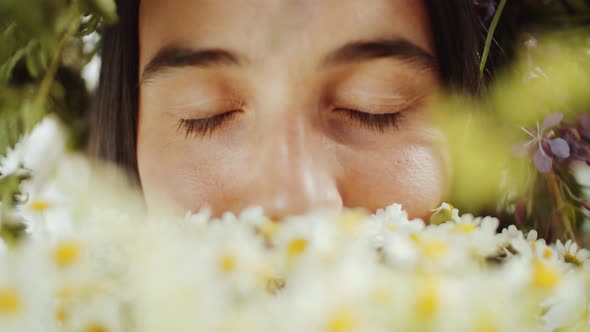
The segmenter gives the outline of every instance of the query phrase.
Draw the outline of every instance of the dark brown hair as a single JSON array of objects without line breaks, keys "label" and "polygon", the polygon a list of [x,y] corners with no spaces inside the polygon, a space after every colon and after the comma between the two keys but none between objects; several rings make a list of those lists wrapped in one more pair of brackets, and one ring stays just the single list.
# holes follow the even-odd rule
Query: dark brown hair
[{"label": "dark brown hair", "polygon": [[[138,110],[138,80],[139,40],[138,25],[140,0],[117,0],[119,20],[118,24],[104,30],[102,49],[102,65],[99,85],[95,98],[95,103],[91,115],[91,129],[90,146],[91,154],[98,159],[113,162],[129,172],[137,180],[137,164],[136,153]],[[446,88],[476,95],[482,87],[478,68],[478,51],[480,43],[480,31],[478,17],[471,0],[424,0],[430,17],[441,79]]]}]

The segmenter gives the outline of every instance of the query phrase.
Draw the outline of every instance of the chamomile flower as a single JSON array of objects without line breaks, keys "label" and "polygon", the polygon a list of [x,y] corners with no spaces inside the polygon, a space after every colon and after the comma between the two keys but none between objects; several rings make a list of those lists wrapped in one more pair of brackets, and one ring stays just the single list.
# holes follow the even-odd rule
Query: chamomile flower
[{"label": "chamomile flower", "polygon": [[[21,246],[0,246],[0,331],[195,331],[358,331],[369,332],[392,331],[550,331],[560,329],[586,331],[590,325],[590,275],[586,268],[590,253],[573,242],[549,244],[534,231],[524,234],[513,225],[497,233],[499,219],[463,214],[447,202],[436,208],[428,226],[420,219],[410,220],[400,204],[393,204],[369,215],[363,210],[320,211],[278,220],[269,220],[261,207],[251,207],[237,214],[228,212],[215,219],[207,208],[181,217],[164,209],[159,213],[146,214],[134,191],[122,191],[116,176],[109,184],[111,173],[96,175],[82,157],[60,156],[54,171],[23,185],[28,199],[16,209],[4,211],[25,219],[31,231]],[[22,145],[43,146],[26,139]],[[13,154],[22,160],[23,147]],[[14,167],[15,161],[8,161],[4,167]]]},{"label": "chamomile flower", "polygon": [[23,144],[22,142],[18,142],[14,148],[8,147],[7,151],[5,155],[0,155],[0,179],[1,179],[15,173],[17,171],[22,167],[22,152],[21,147]]},{"label": "chamomile flower", "polygon": [[375,213],[367,218],[365,225],[365,231],[368,236],[372,238],[372,242],[376,248],[382,247],[387,243],[389,244],[397,242],[392,237],[397,238],[399,237],[393,233],[398,233],[403,234],[401,238],[406,238],[408,234],[412,234],[422,231],[425,227],[424,222],[420,219],[408,220],[408,215],[399,204],[393,204],[383,209],[378,209]]},{"label": "chamomile flower", "polygon": [[570,239],[564,244],[558,239],[556,243],[556,248],[560,258],[565,262],[573,264],[579,266],[588,267],[590,260],[590,251],[586,249],[580,248],[578,247],[577,243]]},{"label": "chamomile flower", "polygon": [[430,224],[439,224],[451,221],[457,222],[460,221],[459,211],[455,207],[448,203],[444,202],[439,207],[431,211],[433,212],[430,218]]}]

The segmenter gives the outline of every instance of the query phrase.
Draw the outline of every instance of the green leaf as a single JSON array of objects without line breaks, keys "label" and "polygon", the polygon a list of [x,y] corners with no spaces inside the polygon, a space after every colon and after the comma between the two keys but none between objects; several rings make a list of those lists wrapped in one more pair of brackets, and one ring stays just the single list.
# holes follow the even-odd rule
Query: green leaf
[{"label": "green leaf", "polygon": [[16,26],[13,22],[3,29],[0,35],[0,42],[2,46],[0,49],[0,63],[3,63],[9,59],[13,54],[14,50],[18,48],[18,41],[16,35]]},{"label": "green leaf", "polygon": [[29,50],[26,57],[25,58],[25,63],[28,71],[32,78],[38,78],[41,76],[42,70],[41,66],[38,61],[36,54],[34,51]]},{"label": "green leaf", "polygon": [[22,130],[22,126],[19,112],[5,112],[0,112],[0,155],[5,155],[7,151],[8,147],[13,147],[18,141],[20,134]]},{"label": "green leaf", "polygon": [[113,24],[117,22],[118,18],[116,10],[116,5],[114,0],[90,0],[89,4],[91,8],[101,15],[105,23],[109,25]]},{"label": "green leaf", "polygon": [[8,82],[11,78],[12,73],[14,69],[18,62],[22,60],[27,54],[27,48],[22,48],[17,51],[13,56],[8,59],[4,64],[0,65],[0,82]]},{"label": "green leaf", "polygon": [[501,0],[499,4],[488,31],[483,52],[480,64],[480,74],[483,74],[487,61],[492,42],[494,38],[494,34],[501,16],[507,1],[508,0]]},{"label": "green leaf", "polygon": [[29,101],[25,101],[21,106],[20,113],[23,126],[24,132],[23,134],[27,134],[43,119],[45,115],[44,108]]}]

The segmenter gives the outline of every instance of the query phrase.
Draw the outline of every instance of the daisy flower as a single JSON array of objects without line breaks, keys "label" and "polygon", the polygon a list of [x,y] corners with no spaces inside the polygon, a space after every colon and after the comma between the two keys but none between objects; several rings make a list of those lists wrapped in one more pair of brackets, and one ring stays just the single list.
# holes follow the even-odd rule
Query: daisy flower
[{"label": "daisy flower", "polygon": [[574,264],[574,265],[587,267],[589,265],[588,262],[590,262],[590,251],[586,249],[580,248],[578,247],[577,243],[570,239],[563,244],[559,239],[556,243],[556,248],[559,256],[564,262]]}]

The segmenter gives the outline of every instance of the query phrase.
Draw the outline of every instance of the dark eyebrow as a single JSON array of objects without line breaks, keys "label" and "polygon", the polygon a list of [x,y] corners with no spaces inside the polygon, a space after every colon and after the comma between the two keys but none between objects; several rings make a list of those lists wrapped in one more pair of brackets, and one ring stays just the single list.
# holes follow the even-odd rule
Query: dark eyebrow
[{"label": "dark eyebrow", "polygon": [[229,51],[221,49],[201,49],[197,50],[188,48],[170,47],[165,47],[160,50],[148,63],[143,70],[141,78],[141,82],[148,80],[156,74],[166,68],[181,67],[206,67],[232,65],[239,65],[243,62],[242,58]]},{"label": "dark eyebrow", "polygon": [[428,69],[434,69],[438,66],[435,56],[426,50],[404,39],[377,39],[379,40],[361,41],[352,42],[345,45],[328,55],[323,62],[326,65],[332,65],[353,62],[357,62],[375,59],[390,57],[416,62]]}]

